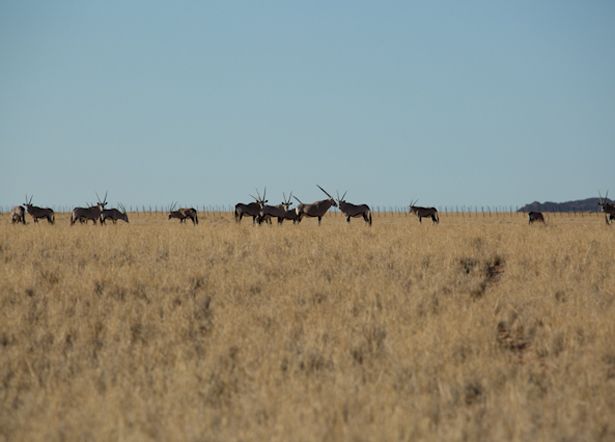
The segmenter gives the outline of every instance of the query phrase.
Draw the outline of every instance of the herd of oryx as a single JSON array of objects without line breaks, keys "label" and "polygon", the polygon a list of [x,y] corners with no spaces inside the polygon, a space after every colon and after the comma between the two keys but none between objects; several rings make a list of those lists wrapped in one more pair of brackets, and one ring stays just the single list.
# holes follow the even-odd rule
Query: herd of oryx
[{"label": "herd of oryx", "polygon": [[[255,201],[248,203],[236,203],[234,212],[235,220],[239,223],[244,216],[251,217],[253,224],[272,223],[273,218],[277,219],[278,224],[282,224],[285,219],[299,224],[304,217],[317,218],[319,226],[327,211],[333,206],[338,208],[349,223],[352,218],[363,218],[364,222],[372,226],[372,213],[370,207],[366,204],[355,204],[345,201],[346,192],[340,197],[338,192],[336,199],[318,184],[317,186],[328,198],[310,203],[305,203],[290,192],[288,198],[284,192],[282,203],[277,205],[269,205],[266,196],[266,187],[261,197],[260,191],[256,191],[257,196],[250,195]],[[70,218],[70,225],[91,221],[95,224],[99,221],[102,226],[109,220],[115,223],[119,220],[129,223],[126,209],[120,203],[119,208],[107,208],[107,192],[102,200],[96,192],[97,204],[84,207],[76,207],[72,210]],[[25,204],[14,207],[11,212],[11,223],[26,223],[26,214],[29,214],[36,224],[40,219],[46,219],[52,225],[55,221],[54,211],[50,208],[39,207],[32,204],[32,197],[26,196]],[[175,208],[176,202],[169,207],[168,219],[179,219],[183,224],[188,218],[194,225],[198,224],[198,214],[196,208]],[[419,207],[415,201],[409,205],[409,212],[417,216],[420,223],[423,218],[430,218],[433,223],[439,223],[439,217],[437,209],[433,207]],[[599,194],[599,205],[605,214],[606,223],[611,224],[615,219],[615,204],[608,200],[608,190],[604,198]],[[540,212],[530,211],[528,215],[530,224],[537,222],[545,223],[544,215]],[[293,198],[298,202],[297,206],[291,210]]]}]

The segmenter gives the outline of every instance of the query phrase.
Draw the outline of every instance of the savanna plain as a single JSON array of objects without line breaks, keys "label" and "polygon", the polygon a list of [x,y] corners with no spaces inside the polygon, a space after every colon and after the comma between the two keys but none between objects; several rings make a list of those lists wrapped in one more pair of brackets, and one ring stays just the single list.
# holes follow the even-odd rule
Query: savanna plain
[{"label": "savanna plain", "polygon": [[572,441],[615,440],[615,226],[606,226],[602,215],[547,216],[547,226],[529,225],[523,214],[482,216],[442,215],[440,226],[405,215],[376,215],[371,228],[355,220],[348,226],[341,216],[326,215],[321,226],[308,218],[299,225],[252,226],[249,219],[237,225],[230,214],[203,214],[198,226],[169,221],[164,214],[130,214],[131,224],[69,226],[67,214],[58,215],[56,224],[11,225],[6,214],[0,218],[0,440],[58,441],[62,440],[313,441],[518,440]]}]

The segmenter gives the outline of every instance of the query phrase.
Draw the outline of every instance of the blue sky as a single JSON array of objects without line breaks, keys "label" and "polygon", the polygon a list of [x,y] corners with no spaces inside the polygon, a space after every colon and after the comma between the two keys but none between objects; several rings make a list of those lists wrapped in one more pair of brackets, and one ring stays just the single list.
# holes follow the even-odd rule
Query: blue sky
[{"label": "blue sky", "polygon": [[380,205],[403,205],[414,199],[433,205],[515,205],[536,200],[565,200],[587,197],[609,188],[615,192],[615,1],[579,1],[297,2],[9,1],[0,1],[0,205],[22,202],[25,192],[35,194],[35,202],[48,205],[78,205],[109,189],[110,200],[133,204],[231,204],[248,199],[255,186],[267,186],[272,200],[291,189],[305,201],[321,198],[316,182],[333,192],[348,190],[349,200]]}]

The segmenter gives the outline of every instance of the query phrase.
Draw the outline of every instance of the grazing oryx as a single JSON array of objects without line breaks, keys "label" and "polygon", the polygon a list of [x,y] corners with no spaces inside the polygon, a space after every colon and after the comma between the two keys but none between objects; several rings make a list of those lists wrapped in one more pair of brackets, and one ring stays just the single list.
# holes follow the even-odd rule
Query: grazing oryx
[{"label": "grazing oryx", "polygon": [[319,226],[321,223],[322,217],[324,216],[331,206],[337,207],[337,203],[333,197],[320,186],[318,184],[317,187],[327,195],[329,199],[321,200],[308,204],[301,202],[296,196],[292,196],[299,202],[299,206],[296,208],[297,218],[297,222],[300,222],[304,216],[311,217],[317,217]]},{"label": "grazing oryx", "polygon": [[171,219],[175,218],[180,220],[180,223],[185,223],[185,219],[190,219],[194,225],[198,224],[198,216],[196,208],[181,208],[174,210],[176,203],[173,203],[169,210],[168,219]]},{"label": "grazing oryx", "polygon": [[337,199],[339,208],[346,218],[346,222],[350,223],[350,219],[353,217],[363,217],[364,221],[371,226],[372,224],[372,214],[370,209],[368,205],[364,204],[356,205],[345,201],[344,198],[346,195],[347,191],[341,196],[341,199],[337,193],[338,199]]},{"label": "grazing oryx", "polygon": [[429,208],[417,206],[415,205],[418,200],[417,200],[410,204],[410,212],[415,214],[418,218],[420,223],[422,223],[422,219],[423,217],[432,219],[432,223],[436,224],[439,223],[439,218],[437,209],[433,207],[427,207]]},{"label": "grazing oryx", "polygon": [[101,212],[100,219],[101,224],[105,224],[106,220],[110,219],[115,225],[119,219],[127,223],[129,222],[126,210],[122,204],[119,204],[121,211],[115,208],[105,209]]},{"label": "grazing oryx", "polygon": [[261,198],[257,190],[258,198],[250,194],[250,196],[256,201],[248,204],[240,203],[236,203],[234,214],[236,222],[240,222],[244,216],[251,216],[253,220],[253,225],[260,221],[261,211],[264,205],[269,201],[264,198]]},{"label": "grazing oryx", "polygon": [[32,205],[31,203],[33,196],[33,194],[28,201],[27,194],[26,197],[26,201],[25,205],[28,215],[29,213],[36,224],[40,218],[46,218],[49,224],[54,224],[55,218],[54,211],[50,208],[43,208]]},{"label": "grazing oryx", "polygon": [[531,224],[535,222],[540,222],[544,224],[545,224],[545,220],[543,215],[541,212],[531,211],[528,214],[529,220],[528,224]]},{"label": "grazing oryx", "polygon": [[604,198],[599,194],[600,200],[598,204],[601,208],[605,215],[605,220],[608,226],[613,221],[615,221],[615,204],[611,202],[608,198],[608,190]]},{"label": "grazing oryx", "polygon": [[107,198],[108,192],[106,192],[103,201],[102,201],[96,192],[97,200],[97,204],[89,207],[75,207],[72,212],[70,220],[71,227],[76,222],[85,223],[89,220],[93,221],[95,225],[99,219],[103,210],[104,210],[107,203]]},{"label": "grazing oryx", "polygon": [[[286,218],[288,212],[295,212],[288,210],[293,203],[289,200],[292,198],[292,191],[287,200],[285,193],[283,193],[283,202],[280,204],[275,206],[269,205],[263,205],[261,211],[259,218],[259,224],[263,222],[271,223],[271,218],[277,218],[279,226]],[[263,197],[264,200],[266,193],[266,188]]]},{"label": "grazing oryx", "polygon": [[26,208],[22,205],[18,205],[18,206],[13,207],[11,211],[11,223],[16,224],[14,223],[19,223],[26,224],[25,217],[26,212]]}]

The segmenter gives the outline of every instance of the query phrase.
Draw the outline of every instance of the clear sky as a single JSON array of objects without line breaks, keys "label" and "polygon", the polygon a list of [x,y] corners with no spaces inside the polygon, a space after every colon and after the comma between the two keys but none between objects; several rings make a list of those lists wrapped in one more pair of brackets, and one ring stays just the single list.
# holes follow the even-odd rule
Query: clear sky
[{"label": "clear sky", "polygon": [[444,1],[219,1],[56,1],[0,0],[0,205],[22,202],[26,192],[35,194],[34,202],[43,205],[80,205],[108,189],[111,202],[130,204],[234,204],[266,184],[272,200],[291,190],[306,201],[322,198],[316,182],[333,192],[349,190],[348,200],[379,205],[406,205],[412,198],[429,205],[515,205],[538,200],[566,200],[592,196],[609,188],[615,197],[615,4],[612,0]]}]

